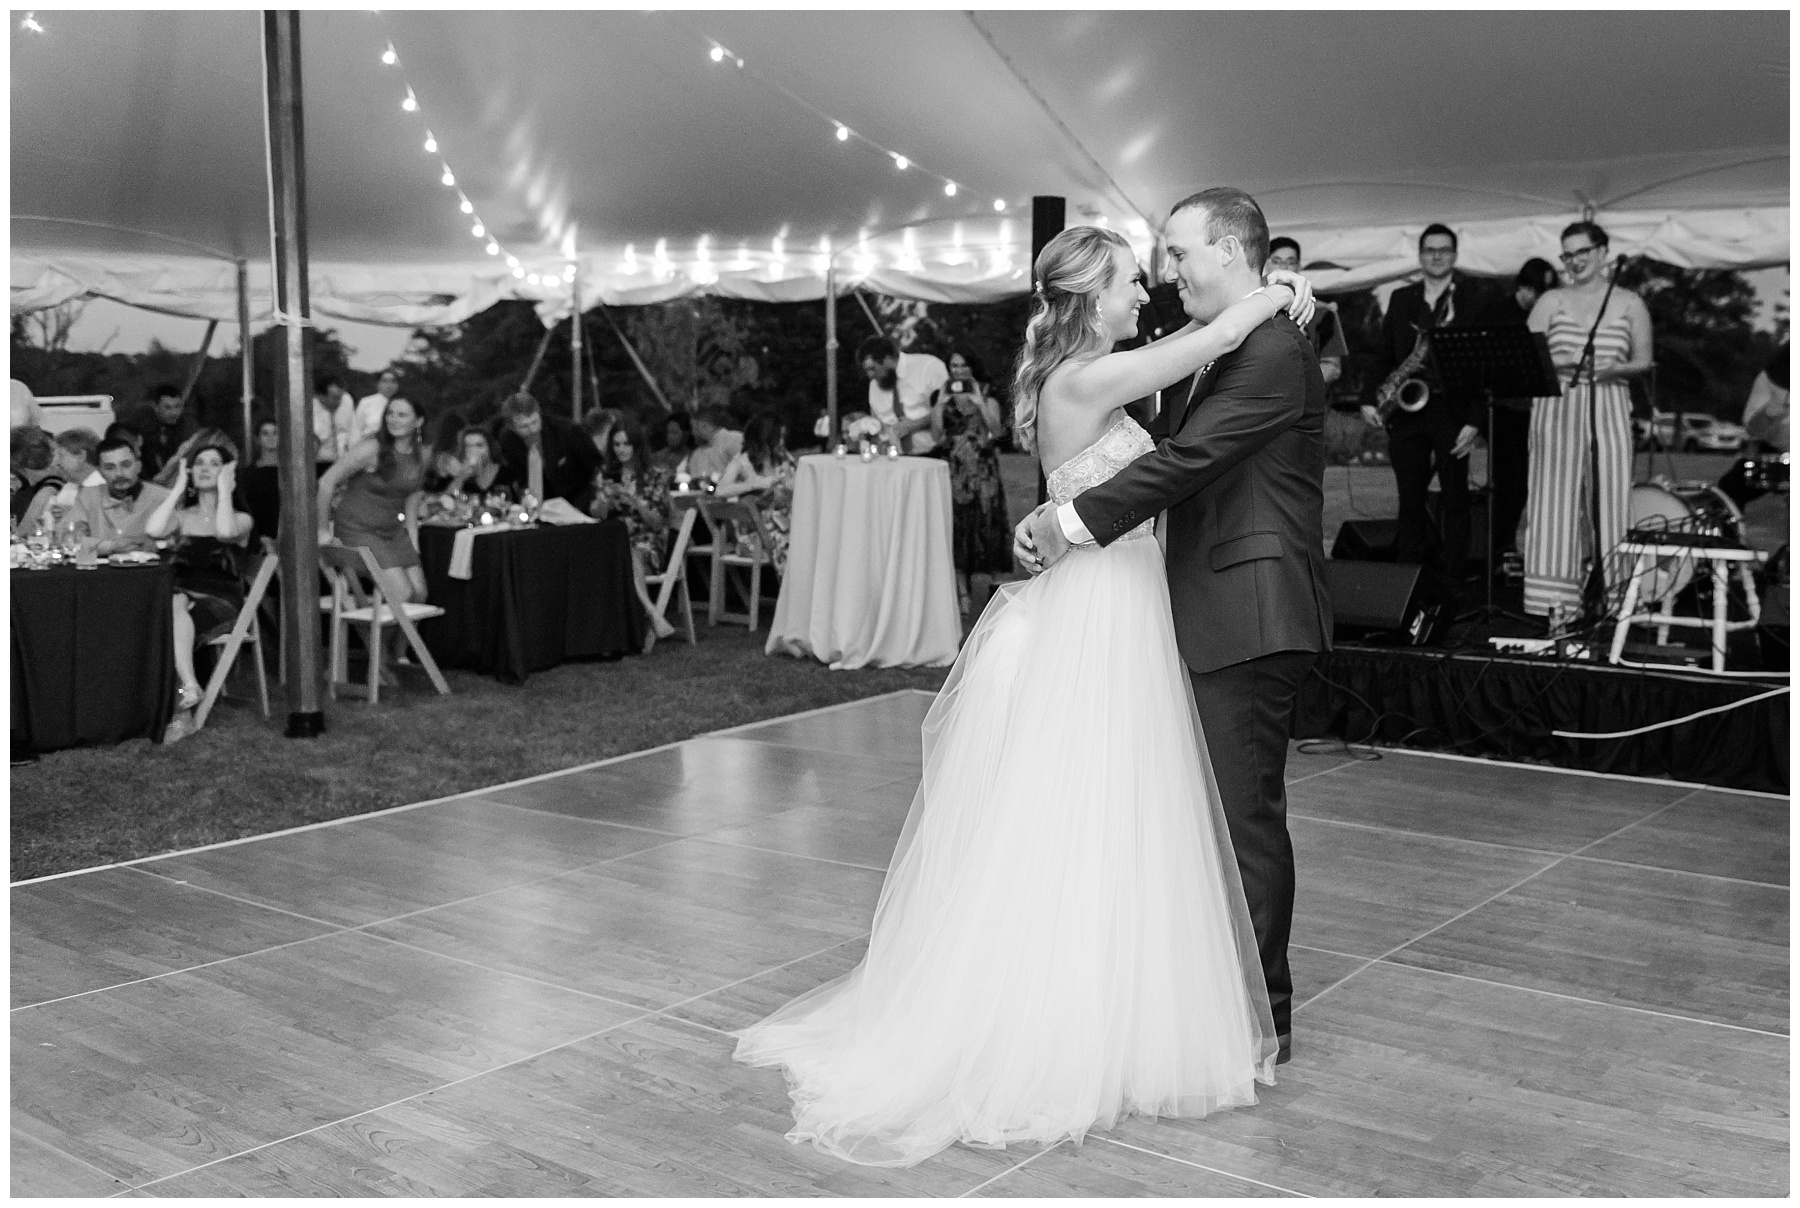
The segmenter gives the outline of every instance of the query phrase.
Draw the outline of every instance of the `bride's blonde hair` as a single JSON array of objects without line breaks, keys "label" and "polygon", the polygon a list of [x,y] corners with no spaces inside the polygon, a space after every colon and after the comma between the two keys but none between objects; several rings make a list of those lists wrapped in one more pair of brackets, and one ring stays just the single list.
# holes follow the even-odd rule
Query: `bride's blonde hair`
[{"label": "bride's blonde hair", "polygon": [[1066,361],[1104,353],[1113,343],[1097,310],[1097,294],[1114,282],[1114,250],[1131,247],[1119,233],[1094,226],[1076,226],[1059,233],[1044,246],[1035,263],[1034,303],[1015,370],[1013,395],[1015,437],[1019,448],[1035,454],[1039,394],[1050,373]]}]

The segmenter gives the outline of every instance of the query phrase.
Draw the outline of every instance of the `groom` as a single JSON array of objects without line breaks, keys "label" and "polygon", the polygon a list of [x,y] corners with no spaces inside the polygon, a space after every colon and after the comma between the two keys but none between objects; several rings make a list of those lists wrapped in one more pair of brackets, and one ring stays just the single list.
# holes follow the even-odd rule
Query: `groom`
[{"label": "groom", "polygon": [[[1046,503],[1018,526],[1015,553],[1027,569],[1037,574],[1079,543],[1107,544],[1167,510],[1167,572],[1177,644],[1186,663],[1255,931],[1280,1047],[1278,1062],[1290,1058],[1292,987],[1287,951],[1294,896],[1293,849],[1286,825],[1285,769],[1292,712],[1299,686],[1330,641],[1330,607],[1324,585],[1322,525],[1325,389],[1315,354],[1303,331],[1283,313],[1261,324],[1237,349],[1200,371],[1189,398],[1171,415],[1170,438],[1118,474],[1056,509]],[[1187,315],[1204,324],[1260,286],[1270,238],[1262,211],[1248,193],[1214,187],[1177,203],[1165,228],[1167,255]]]}]

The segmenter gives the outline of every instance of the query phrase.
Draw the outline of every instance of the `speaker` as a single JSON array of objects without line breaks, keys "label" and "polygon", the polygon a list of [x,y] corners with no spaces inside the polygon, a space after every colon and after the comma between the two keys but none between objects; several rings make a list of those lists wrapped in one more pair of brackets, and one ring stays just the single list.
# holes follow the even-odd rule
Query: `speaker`
[{"label": "speaker", "polygon": [[1435,638],[1444,610],[1442,604],[1429,600],[1423,579],[1424,568],[1416,564],[1328,560],[1325,565],[1327,589],[1332,603],[1335,635],[1343,639],[1372,638],[1392,644],[1423,645]]},{"label": "speaker", "polygon": [[1033,286],[1037,284],[1035,276],[1035,263],[1044,246],[1064,229],[1066,213],[1066,201],[1064,197],[1039,195],[1032,198],[1032,252]]},{"label": "speaker", "polygon": [[1330,554],[1332,561],[1394,562],[1397,531],[1397,520],[1346,520],[1340,527]]}]

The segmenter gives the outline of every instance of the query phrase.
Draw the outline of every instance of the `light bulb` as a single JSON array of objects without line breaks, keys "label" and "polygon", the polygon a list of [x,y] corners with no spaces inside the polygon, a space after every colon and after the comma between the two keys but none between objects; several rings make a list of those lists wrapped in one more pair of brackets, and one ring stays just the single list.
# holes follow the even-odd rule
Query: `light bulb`
[{"label": "light bulb", "polygon": [[389,66],[394,66],[397,62],[397,54],[390,44],[382,54],[381,59],[382,63]]},{"label": "light bulb", "polygon": [[461,211],[465,214],[472,214],[474,209],[471,201],[465,197],[461,200],[460,207]]},{"label": "light bulb", "polygon": [[710,52],[710,57],[713,62],[717,63],[723,60],[725,52],[721,46],[715,45]]},{"label": "light bulb", "polygon": [[945,195],[949,197],[954,197],[958,191],[955,182],[947,182],[944,188]]},{"label": "light bulb", "polygon": [[486,245],[485,251],[490,255],[498,255],[500,250],[498,244],[491,240]]},{"label": "light bulb", "polygon": [[526,274],[522,267],[515,266],[512,271],[512,275],[516,278],[524,278]]},{"label": "light bulb", "polygon": [[438,149],[438,144],[434,137],[428,132],[424,142],[424,150],[428,153],[435,153]]},{"label": "light bulb", "polygon": [[538,286],[541,280],[540,275],[534,272],[527,275],[526,279],[528,283],[533,286]]},{"label": "light bulb", "polygon": [[418,104],[414,96],[409,92],[402,102],[402,109],[408,112],[413,112],[417,110]]},{"label": "light bulb", "polygon": [[474,237],[481,238],[486,234],[484,226],[481,222],[476,221],[471,228],[471,232]]},{"label": "light bulb", "polygon": [[1003,212],[1006,208],[1006,202],[1001,199],[996,199],[993,204],[993,207],[996,212]]},{"label": "light bulb", "polygon": [[576,274],[576,269],[574,265],[569,265],[565,267],[563,275],[566,281],[574,281]]},{"label": "light bulb", "polygon": [[836,132],[836,136],[839,141],[847,141],[851,133],[848,127],[838,124]]},{"label": "light bulb", "polygon": [[894,157],[896,166],[898,170],[906,170],[909,165],[909,160],[903,155],[896,154]]},{"label": "light bulb", "polygon": [[506,260],[509,267],[518,267],[520,263],[515,255],[508,254]]},{"label": "light bulb", "polygon": [[455,179],[452,172],[446,167],[440,179],[442,184],[447,187],[453,187],[455,184]]}]

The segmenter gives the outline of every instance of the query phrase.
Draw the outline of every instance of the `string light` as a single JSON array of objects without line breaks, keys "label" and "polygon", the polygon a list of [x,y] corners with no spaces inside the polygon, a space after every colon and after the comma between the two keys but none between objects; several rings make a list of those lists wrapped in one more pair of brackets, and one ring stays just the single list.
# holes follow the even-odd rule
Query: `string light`
[{"label": "string light", "polygon": [[993,204],[993,207],[996,212],[1004,212],[1006,209],[1006,202],[1002,199],[996,199]]},{"label": "string light", "polygon": [[455,179],[453,174],[447,166],[446,166],[440,179],[442,184],[447,187],[454,187],[455,183]]},{"label": "string light", "polygon": [[419,106],[415,96],[409,87],[406,95],[401,104],[402,109],[407,112],[416,112]]},{"label": "string light", "polygon": [[485,247],[485,252],[491,256],[497,256],[500,251],[498,243],[490,239]]},{"label": "string light", "polygon": [[465,196],[462,197],[459,208],[463,214],[472,214],[474,211],[473,203]]},{"label": "string light", "polygon": [[428,130],[424,143],[424,150],[428,153],[436,153],[438,150],[438,143]]},{"label": "string light", "polygon": [[848,141],[852,133],[848,127],[840,123],[836,128],[836,138],[841,142]]},{"label": "string light", "polygon": [[722,61],[725,56],[725,52],[722,46],[715,44],[710,51],[710,57],[714,63],[718,63]]},{"label": "string light", "polygon": [[397,64],[398,60],[398,56],[391,43],[389,43],[381,56],[382,63],[388,66],[393,66]]},{"label": "string light", "polygon": [[480,238],[484,237],[486,233],[484,226],[480,221],[476,221],[471,228],[471,233],[475,238]]},{"label": "string light", "polygon": [[903,171],[907,169],[910,162],[906,156],[899,154],[895,154],[893,158],[897,169]]},{"label": "string light", "polygon": [[954,197],[957,193],[957,187],[956,182],[952,181],[946,183],[944,190],[945,195],[949,197]]}]

